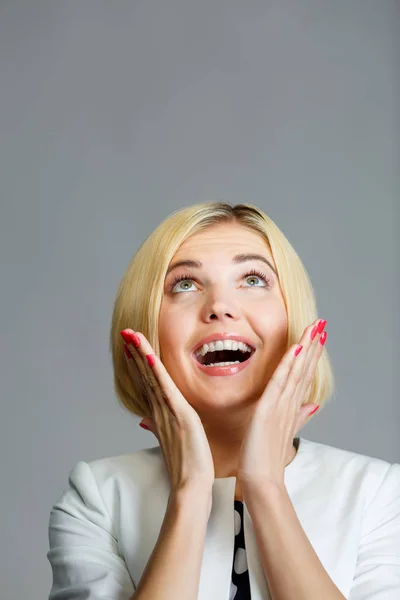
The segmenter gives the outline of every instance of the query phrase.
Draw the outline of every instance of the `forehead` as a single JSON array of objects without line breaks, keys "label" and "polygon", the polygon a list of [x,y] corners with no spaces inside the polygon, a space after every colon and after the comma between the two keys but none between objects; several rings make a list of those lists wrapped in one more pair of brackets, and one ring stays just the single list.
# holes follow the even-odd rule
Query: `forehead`
[{"label": "forehead", "polygon": [[266,240],[257,232],[240,224],[225,223],[210,226],[206,230],[194,234],[184,241],[175,253],[174,258],[187,258],[189,255],[200,254],[204,256],[214,253],[221,256],[224,254],[228,255],[246,251],[257,251],[272,259]]}]

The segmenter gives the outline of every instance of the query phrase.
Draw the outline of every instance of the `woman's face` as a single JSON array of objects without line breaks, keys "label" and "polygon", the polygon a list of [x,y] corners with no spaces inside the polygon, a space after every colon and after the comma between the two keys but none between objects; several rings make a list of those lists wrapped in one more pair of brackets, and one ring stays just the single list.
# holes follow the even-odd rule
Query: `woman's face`
[{"label": "woman's face", "polygon": [[[236,406],[250,404],[258,400],[286,350],[287,332],[287,314],[275,269],[275,264],[266,243],[256,232],[241,225],[225,223],[211,226],[205,231],[192,236],[182,244],[171,261],[169,268],[180,261],[197,261],[201,263],[200,267],[179,266],[168,273],[165,280],[164,293],[159,319],[159,337],[162,362],[185,398],[200,414],[209,410],[232,408]],[[211,376],[199,368],[193,353],[194,348],[207,336],[222,333],[235,334],[246,338],[256,350],[243,370],[227,376]],[[232,258],[240,254],[259,254],[271,263],[271,267],[263,261],[254,259],[235,263]],[[246,275],[254,269],[266,275],[267,283],[258,275]],[[174,278],[184,275],[185,279],[172,286]]]}]

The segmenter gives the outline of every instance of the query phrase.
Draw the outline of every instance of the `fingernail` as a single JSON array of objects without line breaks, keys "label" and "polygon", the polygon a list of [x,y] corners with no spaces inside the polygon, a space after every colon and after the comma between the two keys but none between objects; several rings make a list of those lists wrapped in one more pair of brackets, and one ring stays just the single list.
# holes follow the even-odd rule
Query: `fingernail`
[{"label": "fingernail", "polygon": [[299,345],[295,351],[295,356],[299,356],[298,355],[301,351],[303,347],[302,345]]},{"label": "fingernail", "polygon": [[132,357],[131,353],[130,353],[129,349],[126,344],[123,344],[123,347],[126,357],[129,359],[133,358]]},{"label": "fingernail", "polygon": [[328,332],[324,331],[321,336],[320,340],[320,344],[323,346],[325,343],[327,339],[327,333]]},{"label": "fingernail", "polygon": [[150,354],[145,356],[151,368],[152,367],[153,367],[155,363],[155,359],[154,355]]},{"label": "fingernail", "polygon": [[318,324],[318,333],[322,333],[327,323],[327,320],[320,320],[320,322]]},{"label": "fingernail", "polygon": [[140,423],[138,424],[143,428],[147,430],[150,430],[149,427],[144,424]]},{"label": "fingernail", "polygon": [[122,337],[127,344],[131,343],[131,332],[128,330],[124,330],[120,332],[120,333]]},{"label": "fingernail", "polygon": [[140,340],[138,336],[131,330],[130,329],[126,329],[120,332],[120,333],[123,338],[127,344],[132,344],[137,348],[139,348],[140,344]]},{"label": "fingernail", "polygon": [[139,348],[140,344],[140,338],[134,333],[132,333],[131,335],[132,343],[136,346],[134,347]]},{"label": "fingernail", "polygon": [[319,408],[319,406],[315,407],[309,414],[309,416],[310,416],[316,412]]}]

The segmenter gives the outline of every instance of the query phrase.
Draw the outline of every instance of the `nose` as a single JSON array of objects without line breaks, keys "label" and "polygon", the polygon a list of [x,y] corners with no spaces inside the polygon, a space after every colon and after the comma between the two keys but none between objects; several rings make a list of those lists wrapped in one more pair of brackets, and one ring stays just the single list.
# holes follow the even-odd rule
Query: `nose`
[{"label": "nose", "polygon": [[227,320],[238,320],[240,317],[240,312],[239,308],[231,300],[227,299],[216,299],[216,298],[207,303],[204,309],[204,316],[207,321],[218,320],[222,321]]},{"label": "nose", "polygon": [[230,313],[221,314],[219,317],[217,313],[212,313],[209,318],[211,320],[222,320],[226,317],[231,319],[235,319],[234,318]]}]

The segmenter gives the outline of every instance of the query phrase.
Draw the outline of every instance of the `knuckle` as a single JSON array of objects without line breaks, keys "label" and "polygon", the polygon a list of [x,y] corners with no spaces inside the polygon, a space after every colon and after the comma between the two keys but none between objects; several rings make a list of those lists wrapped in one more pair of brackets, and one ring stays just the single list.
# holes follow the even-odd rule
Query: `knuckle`
[{"label": "knuckle", "polygon": [[157,384],[156,379],[150,374],[145,373],[144,372],[143,377],[146,383],[150,388],[154,390],[156,388]]},{"label": "knuckle", "polygon": [[299,384],[303,378],[302,372],[298,371],[296,371],[293,376],[294,380],[296,384]]},{"label": "knuckle", "polygon": [[305,385],[306,389],[311,384],[313,380],[313,376],[312,374],[308,374],[305,378]]}]

